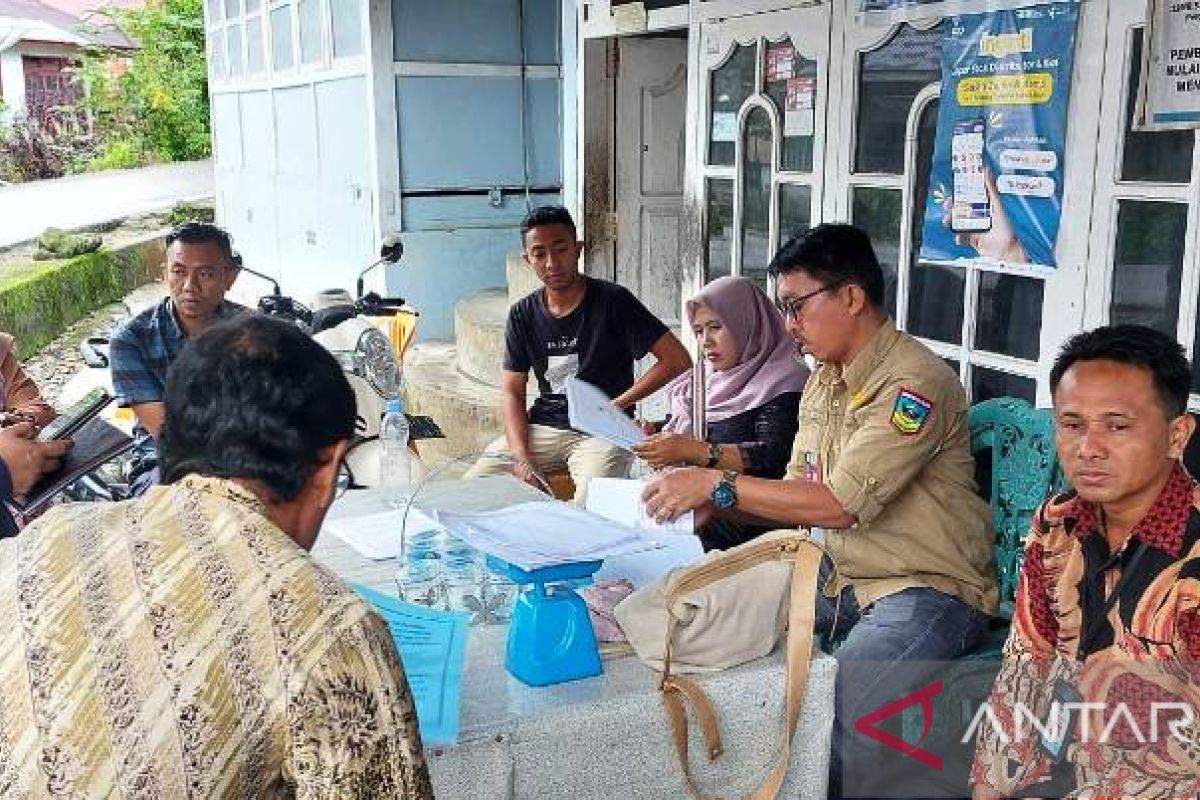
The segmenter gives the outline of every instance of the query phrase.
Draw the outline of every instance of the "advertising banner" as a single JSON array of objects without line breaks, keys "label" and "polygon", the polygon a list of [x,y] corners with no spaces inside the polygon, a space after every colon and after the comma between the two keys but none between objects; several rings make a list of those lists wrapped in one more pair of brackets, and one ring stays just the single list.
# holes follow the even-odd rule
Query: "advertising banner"
[{"label": "advertising banner", "polygon": [[974,261],[1038,271],[1053,269],[1062,204],[1067,115],[1078,7],[1073,1],[1024,9],[954,17],[943,23],[941,100],[920,255],[922,262],[958,264]]},{"label": "advertising banner", "polygon": [[1151,0],[1147,38],[1149,46],[1143,48],[1143,60],[1138,98],[1137,127],[1150,130],[1162,130],[1200,127],[1200,0]]},{"label": "advertising banner", "polygon": [[935,18],[958,14],[965,14],[1030,7],[1046,0],[858,0],[857,5],[859,17],[869,24],[890,25],[898,21]]}]

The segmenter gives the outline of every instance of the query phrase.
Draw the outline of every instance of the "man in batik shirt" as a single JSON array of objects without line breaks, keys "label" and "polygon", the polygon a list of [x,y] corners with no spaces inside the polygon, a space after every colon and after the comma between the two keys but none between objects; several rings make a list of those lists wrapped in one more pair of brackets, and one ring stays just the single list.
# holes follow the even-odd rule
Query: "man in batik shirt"
[{"label": "man in batik shirt", "polygon": [[292,325],[254,316],[212,327],[185,347],[168,375],[160,450],[165,482],[137,500],[118,504],[82,504],[55,508],[15,539],[0,542],[0,606],[6,615],[0,629],[0,797],[176,797],[429,798],[432,794],[411,696],[389,629],[366,603],[308,555],[335,492],[336,476],[354,427],[355,397],[333,357]]},{"label": "man in batik shirt", "polygon": [[976,799],[1002,796],[1195,798],[1200,795],[1200,494],[1180,460],[1195,423],[1186,410],[1191,374],[1182,348],[1168,336],[1143,326],[1106,327],[1076,336],[1065,345],[1051,372],[1058,455],[1074,491],[1047,502],[1035,517],[1016,598],[1013,625],[987,714],[981,715],[973,782]]}]

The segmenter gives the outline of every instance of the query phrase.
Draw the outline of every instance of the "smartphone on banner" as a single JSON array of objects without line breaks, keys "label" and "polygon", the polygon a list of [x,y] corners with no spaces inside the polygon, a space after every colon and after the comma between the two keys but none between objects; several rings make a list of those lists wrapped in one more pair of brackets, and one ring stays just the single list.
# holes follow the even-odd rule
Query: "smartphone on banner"
[{"label": "smartphone on banner", "polygon": [[972,118],[956,122],[953,128],[951,147],[953,190],[951,217],[951,229],[956,232],[975,232],[991,230],[992,216],[984,175],[984,149],[986,126],[983,118]]}]

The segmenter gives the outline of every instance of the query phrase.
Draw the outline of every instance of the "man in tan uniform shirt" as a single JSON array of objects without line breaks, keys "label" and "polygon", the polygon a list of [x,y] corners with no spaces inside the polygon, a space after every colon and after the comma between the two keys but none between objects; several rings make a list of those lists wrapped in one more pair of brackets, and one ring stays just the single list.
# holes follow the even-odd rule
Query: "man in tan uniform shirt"
[{"label": "man in tan uniform shirt", "polygon": [[853,727],[856,720],[928,683],[939,662],[954,658],[979,644],[997,604],[990,511],[976,490],[969,444],[966,395],[954,372],[922,343],[897,330],[884,309],[883,275],[867,235],[850,225],[821,225],[785,244],[771,264],[780,307],[793,338],[823,365],[810,377],[802,395],[799,426],[787,480],[775,481],[699,469],[675,470],[652,481],[645,493],[648,511],[661,519],[696,509],[701,518],[734,500],[727,513],[750,522],[822,528],[838,576],[827,581],[818,605],[818,631],[846,637],[834,654],[839,660],[838,705],[834,728],[830,796],[887,793],[892,777],[870,768],[879,744]]}]

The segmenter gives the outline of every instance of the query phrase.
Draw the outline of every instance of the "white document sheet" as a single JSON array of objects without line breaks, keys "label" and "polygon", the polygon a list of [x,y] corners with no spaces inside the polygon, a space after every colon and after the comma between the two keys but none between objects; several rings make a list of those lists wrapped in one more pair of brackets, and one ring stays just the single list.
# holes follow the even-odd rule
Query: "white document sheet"
[{"label": "white document sheet", "polygon": [[[400,557],[402,522],[404,515],[404,508],[364,515],[342,516],[327,519],[323,528],[335,535],[363,556],[372,560],[382,560]],[[440,525],[417,507],[409,509],[406,525],[409,537],[417,533],[437,529]]]},{"label": "white document sheet", "polygon": [[630,580],[636,589],[659,580],[676,568],[693,564],[703,557],[703,548],[698,537],[692,534],[664,536],[659,539],[663,546],[657,549],[609,557],[595,576],[596,581],[623,579]]},{"label": "white document sheet", "polygon": [[560,501],[541,501],[518,504],[498,511],[467,514],[437,512],[438,521],[461,540],[477,549],[527,570],[556,565],[601,559],[658,547],[657,542],[635,529],[614,523],[598,515]]},{"label": "white document sheet", "polygon": [[589,481],[586,505],[587,510],[624,525],[642,530],[655,537],[667,534],[692,534],[694,530],[694,513],[690,511],[671,522],[658,523],[647,512],[641,497],[646,482],[642,479],[594,478]]},{"label": "white document sheet", "polygon": [[576,377],[567,382],[566,391],[570,426],[574,429],[609,442],[628,451],[646,438],[644,433],[630,417],[612,405],[611,399],[602,390]]}]

